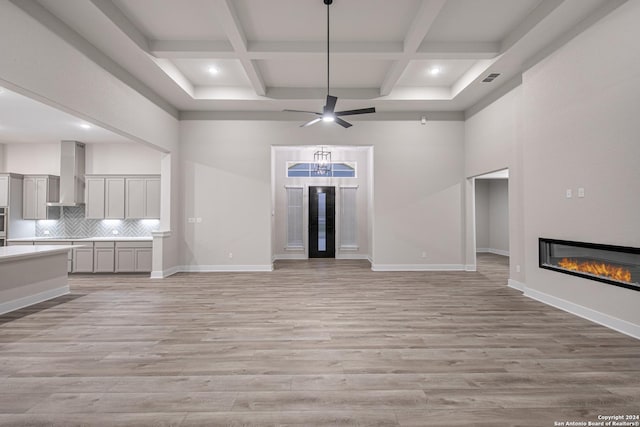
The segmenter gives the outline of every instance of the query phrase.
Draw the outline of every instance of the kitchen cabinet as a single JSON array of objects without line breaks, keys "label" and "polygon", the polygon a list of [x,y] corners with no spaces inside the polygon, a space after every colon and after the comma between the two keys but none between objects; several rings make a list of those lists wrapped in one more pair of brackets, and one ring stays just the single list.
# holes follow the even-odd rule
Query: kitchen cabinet
[{"label": "kitchen cabinet", "polygon": [[118,176],[109,176],[105,177],[97,176],[86,176],[86,192],[85,199],[86,201],[85,214],[86,219],[125,219],[125,178]]},{"label": "kitchen cabinet", "polygon": [[94,257],[94,251],[93,242],[79,241],[74,241],[72,245],[82,245],[79,247],[73,249],[73,260],[72,273],[93,273]]},{"label": "kitchen cabinet", "polygon": [[86,175],[85,216],[89,219],[160,219],[160,177],[156,175],[146,176],[118,176],[114,175],[100,176]]},{"label": "kitchen cabinet", "polygon": [[115,272],[150,272],[152,268],[152,242],[116,242],[115,249]]},{"label": "kitchen cabinet", "polygon": [[155,219],[160,218],[160,177],[126,177],[125,200],[125,217],[128,219]]},{"label": "kitchen cabinet", "polygon": [[109,177],[105,179],[105,219],[125,219],[125,177]]},{"label": "kitchen cabinet", "polygon": [[9,175],[0,175],[0,207],[5,207],[9,206]]},{"label": "kitchen cabinet", "polygon": [[23,219],[41,220],[48,219],[59,219],[60,215],[60,207],[48,208],[46,204],[49,202],[56,202],[59,198],[59,177],[48,175],[25,175],[23,182]]},{"label": "kitchen cabinet", "polygon": [[86,177],[85,182],[85,217],[88,219],[104,219],[105,215],[105,179],[98,177]]},{"label": "kitchen cabinet", "polygon": [[94,273],[113,273],[115,270],[115,242],[94,242]]}]

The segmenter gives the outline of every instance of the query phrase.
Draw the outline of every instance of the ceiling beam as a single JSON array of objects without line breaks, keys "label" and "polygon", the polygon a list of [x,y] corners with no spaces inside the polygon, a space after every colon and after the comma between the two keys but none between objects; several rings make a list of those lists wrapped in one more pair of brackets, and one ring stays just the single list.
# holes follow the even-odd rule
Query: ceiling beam
[{"label": "ceiling beam", "polygon": [[[156,57],[168,59],[177,58],[238,58],[239,56],[229,41],[218,41],[196,40],[187,41],[179,40],[150,40],[149,45],[150,53]],[[326,56],[326,42],[252,42],[247,42],[246,56],[252,60],[272,60]],[[343,55],[366,59],[380,59],[393,60],[401,58],[403,54],[403,47],[401,42],[334,42],[331,48],[331,53],[337,56]]]},{"label": "ceiling beam", "polygon": [[504,53],[527,34],[531,31],[543,20],[548,16],[566,0],[543,0],[533,11],[528,14],[526,18],[522,21],[502,40],[500,48],[500,53]]},{"label": "ceiling beam", "polygon": [[228,41],[186,40],[149,40],[149,50],[151,54],[157,58],[169,59],[194,58],[236,58],[236,54],[231,45]]},{"label": "ceiling beam", "polygon": [[500,44],[491,42],[423,42],[414,56],[415,59],[490,59],[496,57],[500,52]]},{"label": "ceiling beam", "polygon": [[389,95],[420,46],[447,0],[423,0],[419,10],[410,27],[404,39],[403,48],[403,57],[395,61],[388,71],[384,79],[380,89],[380,93],[383,97]]},{"label": "ceiling beam", "polygon": [[116,5],[110,0],[91,0],[91,3],[105,16],[125,34],[141,49],[146,52],[149,52],[149,41]]},{"label": "ceiling beam", "polygon": [[264,96],[266,93],[266,87],[257,65],[248,55],[247,41],[235,10],[231,0],[217,0],[219,14],[216,17],[222,25],[229,41],[232,47],[241,63],[257,95]]}]

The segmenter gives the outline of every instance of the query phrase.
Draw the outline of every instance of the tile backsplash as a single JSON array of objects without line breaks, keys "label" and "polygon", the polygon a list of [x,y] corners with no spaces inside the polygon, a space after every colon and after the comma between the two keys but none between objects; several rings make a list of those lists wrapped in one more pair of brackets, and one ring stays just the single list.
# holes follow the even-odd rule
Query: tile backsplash
[{"label": "tile backsplash", "polygon": [[118,232],[117,236],[138,237],[150,237],[152,231],[158,230],[159,226],[159,220],[136,220],[132,219],[118,220],[85,219],[85,206],[77,207],[63,207],[59,220],[36,221],[36,237],[114,237],[114,230]]}]

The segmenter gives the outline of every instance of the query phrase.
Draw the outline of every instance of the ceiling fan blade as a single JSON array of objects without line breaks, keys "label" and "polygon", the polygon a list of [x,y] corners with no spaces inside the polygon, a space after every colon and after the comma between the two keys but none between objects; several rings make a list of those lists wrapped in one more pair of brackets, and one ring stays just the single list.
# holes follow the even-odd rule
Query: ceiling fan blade
[{"label": "ceiling fan blade", "polygon": [[293,112],[308,113],[317,115],[321,115],[321,113],[311,111],[301,110],[297,110],[285,109],[284,112]]},{"label": "ceiling fan blade", "polygon": [[362,114],[375,113],[376,111],[374,107],[370,107],[370,108],[357,109],[338,112],[335,112],[335,116],[342,116],[355,115]]},{"label": "ceiling fan blade", "polygon": [[348,128],[352,126],[352,124],[344,120],[339,118],[340,117],[335,117],[335,122],[345,128]]},{"label": "ceiling fan blade", "polygon": [[328,94],[326,100],[326,104],[324,107],[324,112],[327,113],[333,114],[337,100],[337,97],[329,95]]},{"label": "ceiling fan blade", "polygon": [[323,120],[319,117],[301,125],[299,126],[302,127],[307,127],[313,125],[321,120]]}]

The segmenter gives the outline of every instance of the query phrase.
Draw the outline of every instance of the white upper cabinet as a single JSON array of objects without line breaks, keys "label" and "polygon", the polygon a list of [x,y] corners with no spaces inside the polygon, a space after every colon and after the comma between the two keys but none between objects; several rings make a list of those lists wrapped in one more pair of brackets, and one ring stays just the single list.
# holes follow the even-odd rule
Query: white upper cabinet
[{"label": "white upper cabinet", "polygon": [[23,186],[23,219],[43,220],[46,219],[59,219],[60,208],[48,209],[46,204],[49,202],[54,202],[58,200],[59,196],[59,177],[47,175],[25,175]]},{"label": "white upper cabinet", "polygon": [[93,219],[160,219],[160,176],[86,176],[86,218]]},{"label": "white upper cabinet", "polygon": [[105,179],[105,219],[125,219],[125,177],[109,177]]},{"label": "white upper cabinet", "polygon": [[128,219],[156,219],[160,217],[160,181],[159,177],[126,177],[126,190],[125,217]]}]

